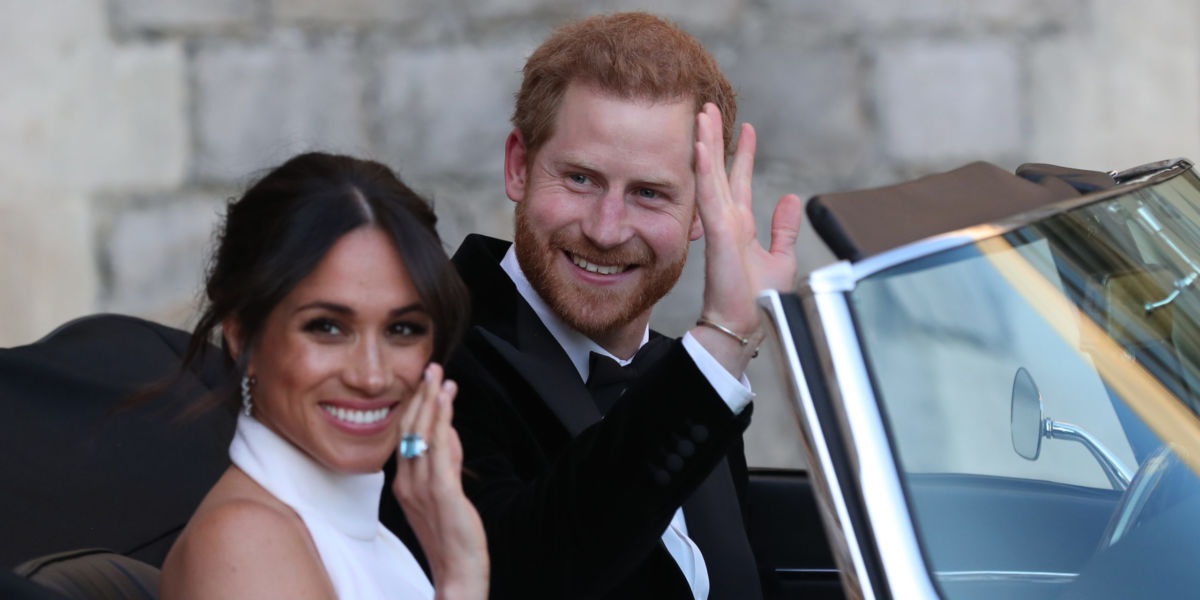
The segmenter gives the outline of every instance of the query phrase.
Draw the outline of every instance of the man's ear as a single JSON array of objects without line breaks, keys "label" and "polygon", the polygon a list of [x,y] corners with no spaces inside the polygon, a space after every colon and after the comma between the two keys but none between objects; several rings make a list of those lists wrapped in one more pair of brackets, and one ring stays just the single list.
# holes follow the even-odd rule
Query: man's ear
[{"label": "man's ear", "polygon": [[221,324],[224,343],[235,363],[239,361],[243,350],[240,333],[240,325],[232,316],[223,320]]},{"label": "man's ear", "polygon": [[509,135],[506,141],[505,154],[505,187],[508,197],[515,202],[520,202],[525,196],[528,171],[528,154],[523,136],[518,129],[514,128]]},{"label": "man's ear", "polygon": [[704,230],[702,221],[700,216],[698,208],[695,212],[693,220],[689,232],[689,241],[693,242],[701,238],[704,234]]}]

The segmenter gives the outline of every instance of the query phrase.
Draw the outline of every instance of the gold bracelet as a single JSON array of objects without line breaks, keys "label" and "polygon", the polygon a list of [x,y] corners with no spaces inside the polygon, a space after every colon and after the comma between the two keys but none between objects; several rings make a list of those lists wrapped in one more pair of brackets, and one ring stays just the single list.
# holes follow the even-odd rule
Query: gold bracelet
[{"label": "gold bracelet", "polygon": [[708,326],[732,337],[740,342],[742,346],[747,346],[750,340],[746,337],[740,335],[734,331],[722,325],[701,316],[696,322],[696,326]]}]

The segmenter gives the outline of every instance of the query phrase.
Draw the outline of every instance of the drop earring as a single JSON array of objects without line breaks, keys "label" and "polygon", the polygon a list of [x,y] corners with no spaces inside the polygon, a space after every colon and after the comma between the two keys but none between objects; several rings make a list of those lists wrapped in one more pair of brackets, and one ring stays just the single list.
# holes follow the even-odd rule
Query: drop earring
[{"label": "drop earring", "polygon": [[251,390],[257,381],[255,376],[245,374],[241,380],[241,394],[243,414],[247,416],[251,416],[252,406],[252,395]]}]

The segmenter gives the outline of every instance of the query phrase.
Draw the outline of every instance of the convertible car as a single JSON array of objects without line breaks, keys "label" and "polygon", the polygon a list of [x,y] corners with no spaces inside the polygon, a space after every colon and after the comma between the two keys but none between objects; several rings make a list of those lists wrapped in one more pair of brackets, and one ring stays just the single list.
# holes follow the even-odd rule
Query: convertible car
[{"label": "convertible car", "polygon": [[[1111,174],[1026,164],[1014,174],[983,162],[886,188],[816,196],[807,204],[811,223],[840,261],[809,274],[796,291],[766,293],[759,299],[773,330],[779,376],[790,390],[809,470],[752,470],[745,509],[769,598],[1190,598],[1200,586],[1200,459],[1200,181],[1190,162],[1176,159]],[[187,338],[183,332],[129,317],[102,315],[74,321],[31,345],[0,350],[0,400],[8,410],[0,445],[5,491],[0,497],[0,557],[11,572],[0,580],[0,597],[154,598],[158,565],[203,494],[223,469],[234,416],[219,410],[187,415],[189,406],[227,385],[219,357],[171,380]],[[129,403],[150,385],[153,402]]]},{"label": "convertible car", "polygon": [[767,293],[760,299],[775,325],[802,430],[821,519],[847,598],[1193,598],[1200,589],[1200,416],[1200,180],[1189,162],[1177,159],[1110,174],[1027,164],[1014,175],[983,163],[889,188],[815,197],[806,207],[816,229],[841,261],[813,272],[796,293]]}]

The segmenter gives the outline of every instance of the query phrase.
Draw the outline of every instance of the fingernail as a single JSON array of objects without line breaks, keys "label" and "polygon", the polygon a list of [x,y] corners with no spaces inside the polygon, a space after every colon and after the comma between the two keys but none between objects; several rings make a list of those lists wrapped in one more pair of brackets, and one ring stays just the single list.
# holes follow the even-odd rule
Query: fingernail
[{"label": "fingernail", "polygon": [[428,364],[423,373],[423,379],[426,381],[431,381],[433,377],[432,370],[432,364]]}]

